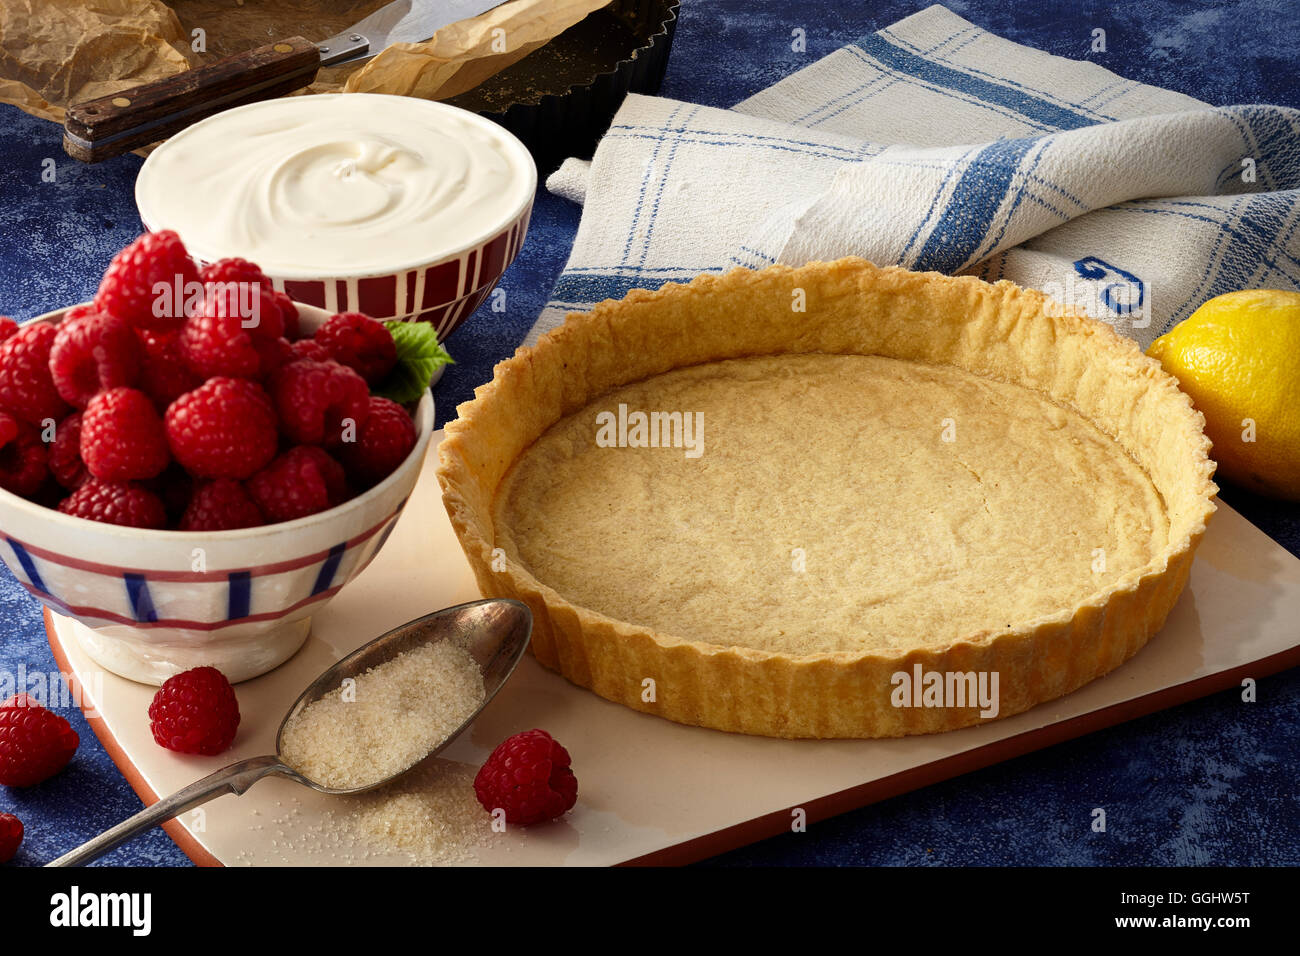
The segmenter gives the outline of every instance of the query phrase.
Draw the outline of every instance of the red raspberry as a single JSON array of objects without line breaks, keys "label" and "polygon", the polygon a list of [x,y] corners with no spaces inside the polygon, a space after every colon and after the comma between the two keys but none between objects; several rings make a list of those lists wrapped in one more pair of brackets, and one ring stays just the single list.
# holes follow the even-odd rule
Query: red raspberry
[{"label": "red raspberry", "polygon": [[256,283],[264,285],[270,290],[270,281],[259,266],[245,259],[234,257],[219,260],[203,267],[200,272],[200,277],[204,284],[227,283]]},{"label": "red raspberry", "polygon": [[0,864],[8,863],[14,858],[23,840],[24,830],[22,823],[16,816],[8,813],[0,813]]},{"label": "red raspberry", "polygon": [[383,324],[361,313],[350,312],[333,315],[315,332],[314,339],[327,347],[335,360],[355,370],[371,385],[377,384],[390,372],[397,362],[396,349],[391,333]]},{"label": "red raspberry", "polygon": [[536,729],[511,736],[496,748],[476,775],[474,786],[480,804],[490,812],[502,808],[508,823],[525,826],[559,817],[576,805],[577,781],[570,767],[568,751],[544,731]]},{"label": "red raspberry", "polygon": [[214,756],[228,749],[235,737],[240,721],[238,701],[230,683],[221,671],[213,667],[205,666],[191,669],[169,678],[156,693],[148,709],[153,737],[160,746],[176,752]]},{"label": "red raspberry", "polygon": [[355,485],[366,487],[376,484],[393,472],[405,459],[415,445],[417,434],[411,418],[402,406],[386,398],[371,396],[369,403],[369,411],[365,423],[358,428],[355,441],[342,443],[339,448],[339,455]]},{"label": "red raspberry", "polygon": [[75,490],[90,477],[81,457],[80,444],[82,413],[78,412],[68,416],[56,427],[54,442],[50,445],[48,455],[48,467],[55,480],[66,489]]},{"label": "red raspberry", "polygon": [[300,317],[296,306],[291,299],[285,292],[278,290],[274,292],[275,300],[280,309],[284,328],[283,335],[292,342],[297,340],[300,335]]},{"label": "red raspberry", "polygon": [[229,478],[220,478],[199,485],[192,495],[179,524],[179,529],[185,531],[222,531],[260,526],[266,523],[258,507],[240,482]]},{"label": "red raspberry", "polygon": [[128,482],[107,482],[92,477],[60,503],[58,509],[62,513],[95,521],[132,527],[161,530],[166,524],[166,512],[163,503],[156,494],[136,484]]},{"label": "red raspberry", "polygon": [[[184,298],[189,295],[188,285],[199,282],[198,270],[176,232],[167,230],[142,235],[116,255],[105,272],[95,299],[99,309],[138,328],[165,329],[178,327],[184,319]],[[154,289],[160,282],[167,287],[166,300],[162,299]],[[180,285],[182,302],[173,301],[178,280]]]},{"label": "red raspberry", "polygon": [[[19,327],[18,322],[7,316],[0,316],[0,343],[2,343],[18,331]],[[295,319],[296,317],[296,308],[295,310]]]},{"label": "red raspberry", "polygon": [[284,325],[276,308],[271,306],[272,317],[264,310],[257,316],[257,326],[245,327],[245,320],[237,295],[214,291],[206,296],[199,311],[187,320],[180,333],[179,346],[181,357],[192,372],[204,379],[218,376],[255,379],[263,377],[279,365],[276,359],[284,359],[278,349],[259,349],[259,344],[277,339]]},{"label": "red raspberry", "polygon": [[10,698],[0,705],[0,784],[16,787],[33,786],[46,780],[64,768],[78,749],[79,737],[67,720],[45,708],[24,692]]},{"label": "red raspberry", "polygon": [[344,468],[321,448],[313,446],[296,446],[278,456],[265,468],[248,480],[246,487],[252,499],[270,522],[289,521],[325,510],[342,502],[348,496]]},{"label": "red raspberry", "polygon": [[296,340],[291,344],[288,361],[292,362],[302,359],[310,359],[318,361],[328,361],[332,358],[330,352],[325,346],[310,338]]},{"label": "red raspberry", "polygon": [[48,451],[38,430],[33,426],[19,420],[4,412],[0,412],[0,487],[23,497],[32,498],[40,492],[48,475]]},{"label": "red raspberry", "polygon": [[364,422],[369,410],[369,390],[364,379],[353,370],[334,361],[308,360],[293,361],[276,372],[271,378],[270,389],[283,432],[293,443],[318,445],[338,442],[346,419],[351,419],[358,430]]},{"label": "red raspberry", "polygon": [[148,396],[134,388],[115,388],[95,395],[82,416],[80,448],[82,459],[92,475],[106,481],[123,481],[149,479],[160,474],[171,459],[162,420]]},{"label": "red raspberry", "polygon": [[165,411],[173,400],[203,384],[203,380],[192,372],[182,360],[179,345],[179,333],[163,333],[139,329],[138,336],[144,355],[144,361],[139,386],[154,402],[160,411]]},{"label": "red raspberry", "polygon": [[122,320],[90,308],[71,310],[59,326],[51,348],[50,367],[53,380],[61,397],[74,407],[84,409],[96,392],[121,386],[134,386],[139,379],[143,351],[132,328]]},{"label": "red raspberry", "polygon": [[183,363],[200,379],[221,376],[225,377],[256,378],[260,377],[260,358],[247,334],[239,330],[239,319],[230,317],[204,314],[198,314],[189,318],[179,334],[178,347]]},{"label": "red raspberry", "polygon": [[70,409],[60,396],[50,372],[49,364],[51,348],[57,335],[56,327],[48,323],[34,323],[22,326],[0,345],[0,410],[6,411],[30,424],[41,427],[46,419],[61,420]]},{"label": "red raspberry", "polygon": [[210,282],[205,285],[205,303],[212,302],[212,308],[227,316],[238,316],[241,320],[241,328],[253,338],[271,340],[284,335],[284,319],[272,286],[264,277],[261,281],[241,282]]},{"label": "red raspberry", "polygon": [[176,460],[195,477],[247,479],[272,460],[278,448],[277,424],[271,399],[258,384],[244,379],[215,378],[174,401],[167,411],[164,424],[168,443]]}]

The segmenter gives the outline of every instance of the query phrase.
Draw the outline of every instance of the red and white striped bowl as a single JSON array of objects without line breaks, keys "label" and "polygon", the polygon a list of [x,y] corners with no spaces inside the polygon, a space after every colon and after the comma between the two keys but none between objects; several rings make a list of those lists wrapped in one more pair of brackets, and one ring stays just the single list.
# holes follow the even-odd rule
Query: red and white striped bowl
[{"label": "red and white striped bowl", "polygon": [[[518,177],[519,200],[500,221],[486,224],[483,235],[459,249],[438,248],[438,237],[431,235],[422,248],[409,250],[409,256],[392,267],[352,273],[329,274],[309,268],[295,274],[277,274],[274,265],[260,262],[274,286],[294,300],[335,313],[356,310],[379,320],[400,319],[432,323],[443,341],[486,300],[525,242],[537,184],[537,169],[526,147],[514,136],[485,118],[438,102],[411,100],[424,113],[454,112],[490,128],[508,144],[510,159]],[[186,230],[162,209],[150,209],[140,188],[151,169],[147,161],[137,181],[136,202],[142,221],[149,231],[173,228],[186,240]],[[258,258],[241,248],[199,250],[191,246],[190,252],[202,266],[220,257]],[[249,107],[242,107],[200,122],[213,123]],[[155,155],[161,154],[171,144],[165,144]]]},{"label": "red and white striped bowl", "polygon": [[[102,667],[139,682],[159,684],[175,673],[203,664],[219,667],[232,682],[248,679],[273,669],[297,651],[310,631],[310,616],[367,566],[387,539],[418,479],[433,428],[434,410],[431,394],[426,393],[416,411],[417,444],[405,461],[383,482],[337,507],[293,521],[234,531],[199,533],[128,528],[65,515],[0,489],[0,556],[20,583],[52,611],[77,619],[76,634],[83,649]],[[304,331],[310,332],[329,315],[321,310],[302,306],[299,314]],[[33,320],[58,322],[66,309]]]},{"label": "red and white striped bowl", "polygon": [[292,299],[319,307],[330,313],[357,311],[378,319],[399,318],[433,323],[442,342],[485,301],[523,245],[533,204],[531,196],[518,216],[492,237],[454,255],[419,267],[394,273],[302,280],[270,276],[275,287],[286,292]]}]

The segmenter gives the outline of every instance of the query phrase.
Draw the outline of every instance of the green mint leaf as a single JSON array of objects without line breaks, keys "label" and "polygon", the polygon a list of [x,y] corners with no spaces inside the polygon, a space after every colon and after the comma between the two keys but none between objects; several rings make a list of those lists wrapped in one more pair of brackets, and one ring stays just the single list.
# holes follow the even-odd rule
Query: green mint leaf
[{"label": "green mint leaf", "polygon": [[397,365],[373,393],[402,404],[418,401],[429,387],[431,377],[437,369],[454,361],[438,341],[435,327],[428,323],[394,320],[383,323],[392,335],[397,352]]}]

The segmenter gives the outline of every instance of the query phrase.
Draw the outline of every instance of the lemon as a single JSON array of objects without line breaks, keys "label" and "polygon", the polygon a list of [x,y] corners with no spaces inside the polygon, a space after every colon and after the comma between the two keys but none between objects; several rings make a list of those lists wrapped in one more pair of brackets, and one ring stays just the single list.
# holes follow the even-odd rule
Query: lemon
[{"label": "lemon", "polygon": [[1213,443],[1219,474],[1258,493],[1300,501],[1300,291],[1254,290],[1224,294],[1205,302],[1190,317],[1153,342],[1147,352],[1174,376],[1206,418],[1206,433]]}]

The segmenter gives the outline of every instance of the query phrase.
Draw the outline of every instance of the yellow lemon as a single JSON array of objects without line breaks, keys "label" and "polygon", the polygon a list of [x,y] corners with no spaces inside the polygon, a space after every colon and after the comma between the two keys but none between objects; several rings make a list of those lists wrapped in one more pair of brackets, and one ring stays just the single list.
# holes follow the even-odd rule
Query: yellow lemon
[{"label": "yellow lemon", "polygon": [[1147,352],[1174,376],[1206,418],[1206,428],[1221,475],[1258,493],[1300,501],[1300,291],[1252,290],[1225,294],[1207,301],[1187,319],[1152,343]]}]

